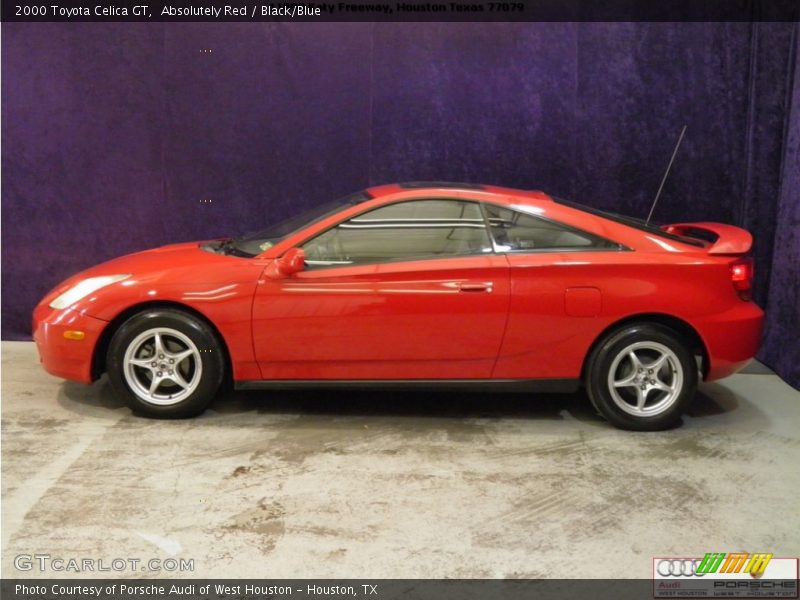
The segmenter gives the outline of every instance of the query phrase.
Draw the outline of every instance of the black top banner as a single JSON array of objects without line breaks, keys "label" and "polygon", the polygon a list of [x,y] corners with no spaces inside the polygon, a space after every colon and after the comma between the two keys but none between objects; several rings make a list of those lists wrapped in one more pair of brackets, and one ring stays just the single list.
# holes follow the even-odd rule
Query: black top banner
[{"label": "black top banner", "polygon": [[105,22],[424,22],[507,22],[646,21],[650,22],[767,21],[797,21],[800,16],[800,4],[795,0],[535,0],[503,1],[454,0],[448,1],[399,0],[354,0],[298,1],[230,0],[223,2],[196,0],[93,0],[77,1],[45,0],[2,0],[2,22],[58,22],[62,21]]}]

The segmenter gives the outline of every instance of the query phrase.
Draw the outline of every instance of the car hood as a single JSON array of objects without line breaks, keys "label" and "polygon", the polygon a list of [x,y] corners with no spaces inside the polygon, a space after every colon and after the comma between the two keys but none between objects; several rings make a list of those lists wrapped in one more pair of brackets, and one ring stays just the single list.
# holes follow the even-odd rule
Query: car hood
[{"label": "car hood", "polygon": [[216,266],[234,267],[234,265],[252,262],[252,259],[245,259],[227,255],[218,254],[202,248],[209,241],[199,241],[167,245],[119,257],[100,264],[81,273],[83,277],[121,273],[129,273],[142,277],[157,277],[162,274],[168,274],[170,278],[179,277],[184,273],[191,273],[193,279],[212,273],[206,268]]},{"label": "car hood", "polygon": [[[76,274],[59,284],[46,295],[42,302],[49,302],[58,295],[83,279],[105,275],[128,274],[132,276],[124,282],[126,286],[145,284],[150,287],[157,285],[161,288],[181,288],[189,285],[225,283],[235,283],[255,280],[270,260],[243,258],[218,254],[202,248],[209,240],[167,245],[119,257],[99,264]],[[118,283],[107,287],[122,285]]]}]

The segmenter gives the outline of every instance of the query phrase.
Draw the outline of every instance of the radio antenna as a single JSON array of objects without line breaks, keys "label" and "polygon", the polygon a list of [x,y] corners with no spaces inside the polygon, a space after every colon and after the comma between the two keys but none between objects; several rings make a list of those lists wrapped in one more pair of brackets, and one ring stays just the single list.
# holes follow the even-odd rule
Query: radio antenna
[{"label": "radio antenna", "polygon": [[648,226],[666,181],[669,174],[677,153],[682,141],[687,128],[684,124],[670,160],[655,197],[646,221],[646,225]]}]

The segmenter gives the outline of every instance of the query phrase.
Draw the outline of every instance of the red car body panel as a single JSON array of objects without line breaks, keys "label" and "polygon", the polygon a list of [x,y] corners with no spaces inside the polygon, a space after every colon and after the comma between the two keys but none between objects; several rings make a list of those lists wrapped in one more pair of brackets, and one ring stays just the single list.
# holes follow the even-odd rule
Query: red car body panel
[{"label": "red car body panel", "polygon": [[53,333],[53,327],[59,327],[59,332],[69,329],[80,329],[79,324],[65,328],[60,315],[63,311],[53,309],[48,306],[54,298],[83,278],[110,274],[131,273],[130,279],[104,288],[80,301],[70,311],[108,324],[131,308],[159,302],[188,307],[212,322],[223,339],[231,357],[233,375],[236,380],[259,379],[261,375],[253,356],[250,316],[254,292],[260,275],[270,261],[261,259],[247,260],[218,255],[200,250],[198,242],[168,246],[115,259],[89,269],[69,279],[46,295],[34,312],[34,334],[44,366],[49,372],[62,376],[61,352],[54,352],[47,342],[57,336],[62,349],[69,349],[70,360],[77,361],[79,353],[84,364],[80,377],[65,377],[84,382],[92,381],[92,365],[97,339],[77,341],[67,340]]},{"label": "red car body panel", "polygon": [[[83,312],[68,309],[59,311],[51,309],[45,304],[39,304],[33,314],[34,328],[33,336],[38,348],[41,362],[49,373],[65,379],[87,383],[92,382],[92,362],[93,352],[108,322],[87,315]],[[65,331],[79,330],[85,332],[85,339],[78,341],[63,338]]]},{"label": "red car body panel", "polygon": [[[254,349],[264,379],[379,379],[490,378],[501,343],[508,310],[510,281],[508,264],[503,256],[485,256],[393,263],[301,272],[290,278],[265,278],[256,295],[253,310]],[[463,291],[469,286],[475,286],[475,291]]]},{"label": "red car body panel", "polygon": [[[103,338],[132,310],[155,302],[183,306],[203,316],[217,329],[229,356],[235,381],[282,380],[579,379],[588,352],[605,330],[624,319],[656,315],[680,320],[695,331],[705,346],[705,379],[712,380],[732,374],[754,356],[760,341],[763,313],[754,303],[742,299],[731,284],[731,266],[752,244],[748,233],[727,225],[703,223],[674,225],[676,233],[699,227],[721,234],[716,243],[699,246],[665,238],[552,201],[544,193],[489,187],[478,189],[426,188],[409,190],[394,184],[369,189],[372,199],[352,206],[296,232],[253,259],[204,252],[199,243],[178,244],[114,259],[78,274],[47,294],[34,312],[34,335],[45,369],[61,377],[89,383],[98,374],[93,367],[96,353],[104,351]],[[350,217],[384,204],[416,198],[468,199],[523,209],[625,245],[630,251],[520,252],[304,270],[289,276],[280,274],[273,261],[289,250]],[[61,310],[48,307],[54,298],[83,278],[130,272],[131,278],[108,286]],[[67,330],[85,331],[84,340],[67,340],[62,335]]]}]

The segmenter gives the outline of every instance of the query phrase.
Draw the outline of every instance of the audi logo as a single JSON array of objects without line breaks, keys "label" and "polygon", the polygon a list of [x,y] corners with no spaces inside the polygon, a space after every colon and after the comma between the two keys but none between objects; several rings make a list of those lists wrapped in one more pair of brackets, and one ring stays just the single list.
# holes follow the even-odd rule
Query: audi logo
[{"label": "audi logo", "polygon": [[702,560],[699,559],[672,559],[668,560],[660,560],[657,565],[656,571],[663,577],[689,577],[693,576],[700,577],[704,576],[704,573],[697,573],[697,568]]}]

